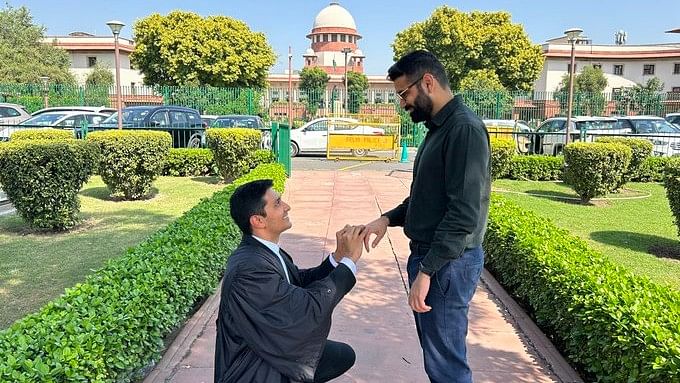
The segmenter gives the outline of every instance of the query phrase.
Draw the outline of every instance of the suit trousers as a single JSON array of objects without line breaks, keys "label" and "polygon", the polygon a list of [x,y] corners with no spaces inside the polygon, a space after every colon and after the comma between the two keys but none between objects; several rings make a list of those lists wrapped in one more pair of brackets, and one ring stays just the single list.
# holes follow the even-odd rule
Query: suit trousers
[{"label": "suit trousers", "polygon": [[330,340],[327,340],[326,344],[323,350],[319,363],[315,372],[314,381],[316,383],[326,382],[339,376],[346,372],[354,365],[356,358],[354,350],[347,344]]}]

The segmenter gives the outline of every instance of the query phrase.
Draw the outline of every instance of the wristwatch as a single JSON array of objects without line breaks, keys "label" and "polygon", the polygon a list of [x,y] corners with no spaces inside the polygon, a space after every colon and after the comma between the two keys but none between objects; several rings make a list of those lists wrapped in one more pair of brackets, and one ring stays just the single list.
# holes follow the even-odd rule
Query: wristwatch
[{"label": "wristwatch", "polygon": [[419,265],[419,271],[431,277],[435,272],[434,270],[428,269],[424,266],[422,262],[420,262]]}]

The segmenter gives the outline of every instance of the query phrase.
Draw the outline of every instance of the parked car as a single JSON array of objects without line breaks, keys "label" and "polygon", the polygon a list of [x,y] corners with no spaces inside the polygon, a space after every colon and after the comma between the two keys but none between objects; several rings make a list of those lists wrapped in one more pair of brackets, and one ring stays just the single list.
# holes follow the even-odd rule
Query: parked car
[{"label": "parked car", "polygon": [[18,104],[6,103],[0,103],[0,125],[8,125],[17,124],[31,117],[31,116],[26,110],[24,106]]},{"label": "parked car", "polygon": [[[538,126],[533,137],[531,147],[533,152],[537,154],[548,154],[557,155],[561,153],[565,144],[566,132],[566,117],[554,117],[546,120]],[[618,128],[616,118],[605,117],[575,116],[571,119],[570,130],[570,142],[579,141],[581,133],[586,134],[586,140],[592,140],[597,136],[601,136],[631,133],[631,129]]]},{"label": "parked car", "polygon": [[671,123],[675,125],[680,127],[680,113],[670,113],[665,116],[665,118],[666,120]]},{"label": "parked car", "polygon": [[487,119],[483,120],[490,137],[503,138],[507,138],[516,142],[516,148],[519,153],[526,153],[529,151],[531,142],[531,134],[518,134],[521,133],[531,133],[532,129],[528,126],[526,122],[518,120]]},{"label": "parked car", "polygon": [[648,139],[653,145],[653,155],[660,156],[671,156],[680,155],[680,127],[677,126],[660,117],[654,116],[629,116],[625,117],[618,117],[618,124],[620,128],[629,129],[640,138]]},{"label": "parked car", "polygon": [[271,141],[271,130],[264,122],[261,117],[254,115],[225,115],[221,116],[217,116],[210,126],[212,128],[230,128],[239,127],[256,129],[260,131],[262,136],[261,148],[266,149],[271,149],[272,142]]},{"label": "parked car", "polygon": [[0,140],[8,140],[11,134],[15,131],[24,129],[47,128],[53,128],[79,131],[83,126],[91,127],[99,124],[109,116],[102,113],[74,111],[64,111],[62,112],[46,112],[23,121],[17,125],[11,126],[5,126],[0,132]]},{"label": "parked car", "polygon": [[[291,158],[303,153],[325,153],[327,149],[328,134],[355,134],[382,135],[386,132],[381,128],[361,125],[358,120],[350,118],[325,117],[316,119],[309,122],[296,129],[292,129],[290,133],[291,143]],[[355,149],[351,152],[356,156],[364,156],[368,151],[364,149]]]},{"label": "parked car", "polygon": [[210,127],[215,120],[220,116],[217,115],[201,115],[201,119],[203,124],[203,127],[206,128]]},{"label": "parked car", "polygon": [[[173,147],[183,147],[196,148],[201,146],[204,141],[204,134],[205,132],[200,115],[197,110],[179,106],[135,106],[127,107],[122,110],[122,124],[123,128],[149,128],[169,131],[173,139]],[[109,129],[117,127],[117,121],[118,115],[116,111],[100,124],[100,127]]]},{"label": "parked car", "polygon": [[81,106],[60,106],[56,107],[50,107],[41,109],[32,113],[32,116],[36,116],[44,113],[51,112],[79,111],[88,112],[93,112],[106,114],[107,116],[117,111],[115,108],[100,106],[101,107]]}]

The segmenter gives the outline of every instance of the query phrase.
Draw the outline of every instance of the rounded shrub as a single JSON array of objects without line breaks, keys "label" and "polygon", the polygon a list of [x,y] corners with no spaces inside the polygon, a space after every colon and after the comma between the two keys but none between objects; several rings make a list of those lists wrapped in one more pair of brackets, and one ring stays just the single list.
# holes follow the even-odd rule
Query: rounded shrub
[{"label": "rounded shrub", "polygon": [[567,145],[564,150],[565,162],[564,181],[574,189],[584,203],[589,201],[593,198],[614,191],[621,182],[621,178],[626,171],[631,159],[632,151],[628,146],[618,143],[578,142]]},{"label": "rounded shrub", "polygon": [[498,179],[507,175],[510,171],[512,159],[515,154],[515,144],[513,140],[505,138],[495,138],[490,138],[491,152],[491,174],[493,179]]},{"label": "rounded shrub", "polygon": [[86,140],[93,142],[99,147],[101,154],[99,165],[99,173],[107,186],[113,197],[122,198],[129,200],[139,199],[148,195],[153,181],[160,175],[172,144],[172,139],[169,133],[165,132],[140,130],[110,130],[90,133]]},{"label": "rounded shrub", "polygon": [[253,169],[262,164],[266,164],[275,163],[276,159],[274,154],[271,150],[265,149],[259,149],[252,153],[251,157],[251,161],[250,168]]},{"label": "rounded shrub", "polygon": [[214,175],[218,173],[215,164],[214,166],[213,154],[211,150],[202,148],[171,148],[161,175],[176,176],[197,176]]},{"label": "rounded shrub", "polygon": [[623,175],[621,184],[617,186],[617,190],[624,184],[631,180],[640,178],[641,174],[641,168],[646,159],[650,157],[652,153],[653,147],[652,143],[646,139],[619,137],[599,137],[596,142],[607,143],[620,143],[629,147],[632,151],[632,155],[630,163],[628,167],[628,171]]},{"label": "rounded shrub", "polygon": [[675,223],[678,229],[678,235],[680,235],[680,158],[674,158],[667,162],[664,169],[664,184],[669,204],[674,217]]},{"label": "rounded shrub", "polygon": [[5,144],[0,152],[0,182],[13,205],[21,216],[32,227],[50,230],[65,230],[77,224],[80,205],[77,194],[91,175],[98,156],[97,147],[90,143],[71,139],[69,140],[26,140]]},{"label": "rounded shrub", "polygon": [[208,147],[213,151],[214,160],[220,174],[225,181],[230,181],[243,175],[248,172],[251,166],[252,156],[254,152],[260,148],[261,134],[258,130],[242,128],[219,129],[207,129],[206,134]]},{"label": "rounded shrub", "polygon": [[13,132],[10,136],[10,141],[35,140],[54,140],[73,139],[74,136],[72,131],[60,129],[47,128],[45,129],[28,129],[20,130]]}]

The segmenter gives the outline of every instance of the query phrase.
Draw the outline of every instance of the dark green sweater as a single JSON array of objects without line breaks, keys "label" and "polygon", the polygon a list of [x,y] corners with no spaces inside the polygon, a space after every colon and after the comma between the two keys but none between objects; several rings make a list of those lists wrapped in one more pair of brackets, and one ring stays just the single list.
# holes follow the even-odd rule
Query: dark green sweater
[{"label": "dark green sweater", "polygon": [[410,240],[431,246],[422,263],[421,270],[431,273],[440,269],[446,262],[460,257],[465,249],[474,248],[482,244],[486,227],[489,205],[491,179],[490,170],[490,147],[488,134],[484,124],[475,113],[465,106],[460,95],[455,95],[426,125],[428,131],[415,159],[410,195],[400,205],[384,214],[390,220],[390,226],[403,226],[405,234]]}]

